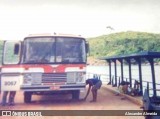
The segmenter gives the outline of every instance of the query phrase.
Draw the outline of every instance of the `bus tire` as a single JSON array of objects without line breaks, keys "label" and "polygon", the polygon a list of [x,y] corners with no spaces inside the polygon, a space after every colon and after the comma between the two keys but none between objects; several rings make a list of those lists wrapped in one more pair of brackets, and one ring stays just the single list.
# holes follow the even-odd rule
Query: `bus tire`
[{"label": "bus tire", "polygon": [[76,91],[72,91],[72,100],[79,100],[80,94],[80,90],[74,90]]},{"label": "bus tire", "polygon": [[26,103],[30,103],[31,101],[32,93],[30,92],[24,92],[24,102]]}]

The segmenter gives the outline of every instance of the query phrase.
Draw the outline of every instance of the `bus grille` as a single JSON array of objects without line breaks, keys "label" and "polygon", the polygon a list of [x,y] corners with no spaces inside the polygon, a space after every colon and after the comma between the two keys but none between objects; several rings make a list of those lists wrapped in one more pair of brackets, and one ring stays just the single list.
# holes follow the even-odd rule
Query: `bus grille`
[{"label": "bus grille", "polygon": [[65,73],[46,73],[42,74],[42,83],[52,83],[65,82],[67,81],[67,74]]}]

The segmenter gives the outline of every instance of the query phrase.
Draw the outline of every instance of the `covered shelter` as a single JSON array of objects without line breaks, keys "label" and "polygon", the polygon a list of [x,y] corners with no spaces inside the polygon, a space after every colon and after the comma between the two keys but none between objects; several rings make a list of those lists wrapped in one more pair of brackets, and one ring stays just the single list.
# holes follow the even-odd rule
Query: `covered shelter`
[{"label": "covered shelter", "polygon": [[[143,82],[142,77],[142,66],[141,68],[142,63],[142,59],[145,58],[149,63],[151,68],[152,82],[153,92],[153,96],[156,96],[156,81],[155,77],[154,60],[156,58],[160,58],[160,52],[138,52],[140,53],[136,53],[127,55],[122,55],[107,57],[103,57],[99,59],[104,60],[108,62],[109,66],[109,83],[107,84],[112,84],[112,86],[118,86],[117,75],[117,61],[119,61],[121,66],[121,81],[125,80],[124,79],[124,73],[123,69],[124,63],[125,60],[128,64],[129,72],[129,79],[130,85],[132,88],[132,79],[131,60],[133,60],[133,59],[137,62],[138,66],[139,74],[139,79],[140,85],[141,95],[143,95],[143,85],[142,80]],[[114,84],[112,80],[111,64],[113,61],[115,69],[114,74]]]}]

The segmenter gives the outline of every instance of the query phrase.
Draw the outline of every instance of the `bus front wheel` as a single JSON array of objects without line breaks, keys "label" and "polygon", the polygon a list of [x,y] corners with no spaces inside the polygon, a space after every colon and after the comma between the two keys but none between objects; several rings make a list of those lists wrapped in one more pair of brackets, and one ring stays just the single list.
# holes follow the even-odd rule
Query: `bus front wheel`
[{"label": "bus front wheel", "polygon": [[80,94],[80,90],[74,90],[76,91],[72,91],[72,99],[75,100],[79,100]]},{"label": "bus front wheel", "polygon": [[24,92],[24,102],[26,103],[30,103],[31,101],[32,93],[30,92]]}]

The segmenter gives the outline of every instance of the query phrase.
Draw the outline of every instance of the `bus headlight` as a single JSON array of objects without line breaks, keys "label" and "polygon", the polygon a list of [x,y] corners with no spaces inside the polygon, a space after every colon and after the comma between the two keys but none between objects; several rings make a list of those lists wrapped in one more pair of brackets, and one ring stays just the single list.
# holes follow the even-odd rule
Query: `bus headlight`
[{"label": "bus headlight", "polygon": [[84,83],[85,79],[85,73],[81,72],[77,73],[76,72],[76,76],[75,79],[76,77],[76,82],[79,83]]},{"label": "bus headlight", "polygon": [[32,78],[31,74],[24,74],[23,80],[23,84],[27,85],[31,85],[32,83],[33,76]]},{"label": "bus headlight", "polygon": [[86,75],[85,72],[70,72],[68,73],[67,74],[67,83],[85,83],[85,79]]},{"label": "bus headlight", "polygon": [[23,83],[27,85],[36,84],[41,84],[42,80],[42,74],[40,73],[32,73],[28,74],[24,74],[24,78]]}]

